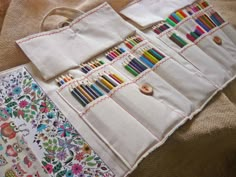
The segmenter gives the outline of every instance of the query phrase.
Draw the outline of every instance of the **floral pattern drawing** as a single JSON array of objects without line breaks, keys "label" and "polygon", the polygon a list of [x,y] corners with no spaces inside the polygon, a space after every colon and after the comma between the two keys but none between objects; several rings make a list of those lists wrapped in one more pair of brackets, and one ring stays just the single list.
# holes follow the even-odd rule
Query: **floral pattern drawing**
[{"label": "floral pattern drawing", "polygon": [[[42,167],[50,176],[61,177],[63,176],[68,177],[111,177],[115,175],[113,173],[108,167],[86,142],[77,131],[48,97],[25,68],[21,68],[4,75],[0,77],[0,141],[6,144],[20,132],[27,141],[32,141],[27,143],[38,147],[37,151],[40,151],[40,153],[33,149],[33,153],[36,154],[42,165]],[[25,162],[30,162],[32,159],[28,156]],[[17,156],[17,154],[10,154],[13,156]],[[32,138],[27,138],[29,136]]]}]

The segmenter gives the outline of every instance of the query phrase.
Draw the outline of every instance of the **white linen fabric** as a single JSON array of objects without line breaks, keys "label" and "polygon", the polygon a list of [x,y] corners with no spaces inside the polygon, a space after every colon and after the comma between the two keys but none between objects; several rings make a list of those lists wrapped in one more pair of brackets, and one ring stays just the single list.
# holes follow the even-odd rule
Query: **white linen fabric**
[{"label": "white linen fabric", "polygon": [[165,20],[171,13],[185,6],[189,5],[195,1],[196,0],[183,0],[179,1],[173,0],[141,0],[136,2],[135,2],[123,9],[120,13],[124,15],[139,25],[140,27],[145,28],[149,27],[159,21]]},{"label": "white linen fabric", "polygon": [[[70,24],[71,25],[64,28],[29,36],[23,39],[17,41],[17,44],[23,49],[25,53],[31,60],[39,70],[45,80],[51,79],[53,77],[69,69],[80,66],[78,65],[99,53],[120,42],[129,35],[135,31],[126,24],[118,14],[107,4],[103,4],[76,19]],[[80,50],[77,48],[80,47]]]},{"label": "white linen fabric", "polygon": [[[169,42],[164,39],[151,39],[135,28],[121,19],[108,4],[104,3],[74,20],[69,26],[55,30],[32,35],[16,42],[34,64],[27,65],[27,69],[56,104],[97,153],[118,177],[125,176],[137,167],[138,163],[153,150],[163,144],[166,140],[177,128],[204,108],[208,102],[221,88],[224,84],[232,79],[225,70],[222,70],[218,63],[213,61],[215,69],[220,68],[219,73],[224,75],[218,78],[213,74],[216,70],[210,70],[209,79],[207,75],[208,71],[205,67],[211,63],[198,63],[197,58],[186,60],[180,56],[179,48],[169,47]],[[105,71],[111,71],[121,76],[124,82],[107,93],[83,107],[71,96],[70,89],[77,81],[84,82],[88,81],[93,82],[97,75]],[[148,26],[164,18],[173,11],[191,3],[193,1],[159,1],[149,0],[141,1],[129,6],[127,12],[135,17],[141,26]],[[153,47],[162,52],[165,57],[156,64],[153,68],[149,68],[135,77],[124,69],[123,64],[130,55],[138,59],[142,50],[147,47]],[[101,57],[105,62],[104,52],[115,46],[124,47],[126,51],[113,61],[107,61],[101,66],[86,74],[82,73],[79,69],[79,65],[96,57]],[[71,73],[75,79],[58,88],[52,79],[63,73]],[[125,47],[124,40],[134,34],[143,36],[144,40],[132,49]],[[186,58],[199,52],[202,57],[211,58],[195,46],[186,50],[184,55]],[[144,84],[149,84],[153,89],[153,95],[146,95],[140,92],[140,87]],[[149,14],[146,16],[141,13],[137,14],[134,7],[140,8]],[[146,10],[146,4],[155,5],[150,9]],[[160,14],[156,15],[160,8]]]},{"label": "white linen fabric", "polygon": [[[154,42],[160,43],[159,40],[163,41],[167,45],[192,64],[210,81],[217,87],[220,88],[224,87],[224,85],[231,81],[236,75],[236,69],[235,67],[236,63],[235,56],[236,52],[235,37],[236,32],[235,29],[231,28],[230,24],[226,22],[208,32],[207,31],[200,37],[196,41],[192,42],[187,39],[186,35],[195,30],[197,26],[201,28],[195,21],[195,18],[201,15],[206,14],[212,12],[213,8],[214,7],[210,6],[195,13],[191,16],[185,11],[185,6],[191,5],[194,2],[189,0],[187,4],[186,1],[177,2],[173,1],[166,0],[164,6],[160,0],[145,1],[141,0],[136,3],[131,4],[121,11],[120,13],[128,18],[133,22],[137,24],[150,39],[153,43]],[[165,20],[171,13],[183,8],[184,10],[182,10],[186,13],[187,17],[180,22],[174,27],[170,27],[170,29],[163,32],[159,35],[155,34],[150,26],[160,23],[160,22],[164,23]],[[181,48],[171,40],[170,41],[169,34],[175,33],[183,39],[189,44],[183,48]],[[222,41],[220,45],[215,43],[214,40],[215,37],[219,37]],[[147,18],[150,14],[154,18]],[[186,65],[182,62],[179,63],[184,66]],[[170,13],[168,9],[173,9]],[[167,11],[169,13],[163,13],[163,11]],[[163,9],[160,11],[156,9]],[[167,7],[166,4],[170,4]],[[224,32],[226,28],[226,34]]]}]

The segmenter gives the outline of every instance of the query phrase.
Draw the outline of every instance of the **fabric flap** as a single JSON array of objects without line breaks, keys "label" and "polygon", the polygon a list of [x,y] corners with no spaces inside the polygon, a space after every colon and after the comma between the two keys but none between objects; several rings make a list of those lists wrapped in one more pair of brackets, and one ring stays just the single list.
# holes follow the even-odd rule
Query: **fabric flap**
[{"label": "fabric flap", "polygon": [[178,0],[180,1],[172,0],[141,0],[129,5],[121,11],[119,12],[137,24],[142,28],[146,28],[154,24],[159,21],[165,20],[171,13],[179,9],[188,5],[192,4],[195,0]]},{"label": "fabric flap", "polygon": [[83,62],[113,46],[122,41],[128,36],[133,33],[134,33],[134,29],[123,20],[107,3],[103,3],[103,4],[92,10],[84,14],[73,21],[69,26],[59,29],[33,35],[27,37],[19,40],[18,39],[17,43],[20,47],[39,70],[45,80],[50,79],[63,72],[67,70],[78,66]]}]

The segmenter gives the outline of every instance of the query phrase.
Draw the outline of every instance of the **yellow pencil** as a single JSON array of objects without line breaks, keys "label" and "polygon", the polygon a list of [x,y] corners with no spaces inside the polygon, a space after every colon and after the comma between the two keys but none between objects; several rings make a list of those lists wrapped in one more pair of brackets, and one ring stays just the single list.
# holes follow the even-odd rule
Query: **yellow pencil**
[{"label": "yellow pencil", "polygon": [[105,86],[111,90],[114,88],[113,85],[112,85],[107,81],[103,78],[101,77],[99,77],[99,79]]}]

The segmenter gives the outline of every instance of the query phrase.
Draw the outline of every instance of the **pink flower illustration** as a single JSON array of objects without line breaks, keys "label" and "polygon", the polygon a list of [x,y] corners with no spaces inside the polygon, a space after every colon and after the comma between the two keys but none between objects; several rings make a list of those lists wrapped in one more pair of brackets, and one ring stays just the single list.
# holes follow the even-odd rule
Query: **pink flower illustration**
[{"label": "pink flower illustration", "polygon": [[22,100],[22,102],[21,100],[19,104],[20,108],[23,108],[27,106],[28,104],[29,103],[25,100]]},{"label": "pink flower illustration", "polygon": [[76,158],[77,161],[81,161],[83,159],[84,153],[82,152],[78,153],[77,153],[75,158]]},{"label": "pink flower illustration", "polygon": [[40,111],[43,113],[48,113],[49,111],[48,104],[47,106],[46,102],[42,102],[44,103],[41,103],[40,107]]},{"label": "pink flower illustration", "polygon": [[72,170],[73,174],[80,174],[82,172],[83,168],[82,166],[78,164],[74,164],[72,167]]},{"label": "pink flower illustration", "polygon": [[47,171],[49,174],[52,173],[53,169],[53,166],[50,164],[46,164],[48,165],[44,166]]}]

